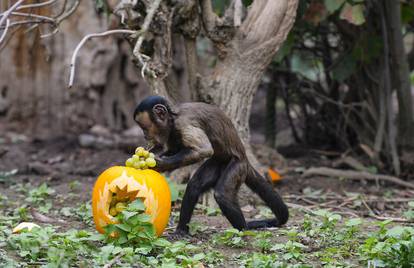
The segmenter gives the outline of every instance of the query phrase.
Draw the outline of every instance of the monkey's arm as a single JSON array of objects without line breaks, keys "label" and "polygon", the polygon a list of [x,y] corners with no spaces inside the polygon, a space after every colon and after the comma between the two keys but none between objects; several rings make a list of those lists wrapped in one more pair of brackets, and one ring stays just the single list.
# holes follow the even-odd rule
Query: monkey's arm
[{"label": "monkey's arm", "polygon": [[161,171],[167,171],[176,169],[180,167],[188,165],[193,164],[213,155],[214,151],[208,138],[204,131],[200,128],[192,126],[189,126],[181,131],[183,147],[175,154],[170,156],[165,156],[157,159],[157,165],[156,170]]}]

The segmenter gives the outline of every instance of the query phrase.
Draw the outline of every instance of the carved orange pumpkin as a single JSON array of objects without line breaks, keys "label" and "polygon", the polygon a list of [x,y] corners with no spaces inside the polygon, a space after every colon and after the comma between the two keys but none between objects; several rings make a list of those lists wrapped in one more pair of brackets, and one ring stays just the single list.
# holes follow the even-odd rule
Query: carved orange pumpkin
[{"label": "carved orange pumpkin", "polygon": [[104,233],[103,227],[111,223],[116,223],[116,219],[109,214],[110,204],[114,193],[117,197],[127,199],[129,203],[137,198],[142,199],[146,208],[146,213],[150,215],[158,237],[161,235],[168,223],[171,209],[171,197],[168,183],[162,175],[155,171],[150,169],[142,170],[138,170],[130,167],[114,166],[104,171],[98,178],[93,189],[92,202],[93,216],[96,228],[99,232]]}]

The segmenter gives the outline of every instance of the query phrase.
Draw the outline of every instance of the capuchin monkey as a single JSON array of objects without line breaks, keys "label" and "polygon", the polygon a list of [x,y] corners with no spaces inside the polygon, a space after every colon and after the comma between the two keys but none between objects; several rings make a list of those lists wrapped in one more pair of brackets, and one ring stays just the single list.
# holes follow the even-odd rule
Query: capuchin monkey
[{"label": "capuchin monkey", "polygon": [[[178,225],[176,231],[176,235],[187,235],[189,230],[188,224],[192,216],[196,204],[201,194],[214,187],[214,196],[223,214],[234,227],[239,230],[282,226],[287,222],[289,214],[288,209],[278,193],[274,191],[271,183],[259,174],[248,161],[244,147],[231,120],[217,107],[204,103],[184,103],[173,107],[167,100],[159,96],[150,96],[139,103],[134,112],[134,119],[142,129],[147,140],[154,145],[153,151],[156,155],[157,166],[155,168],[158,172],[169,171],[207,159],[198,169],[189,181],[183,198]],[[240,186],[244,183],[259,196],[270,208],[277,218],[246,222],[239,205],[237,196]]]}]

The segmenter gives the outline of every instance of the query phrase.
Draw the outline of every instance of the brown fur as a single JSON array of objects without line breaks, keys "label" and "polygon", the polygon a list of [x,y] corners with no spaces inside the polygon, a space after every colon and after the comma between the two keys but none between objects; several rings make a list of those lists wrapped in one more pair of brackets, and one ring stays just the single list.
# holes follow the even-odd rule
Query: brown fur
[{"label": "brown fur", "polygon": [[[177,233],[188,233],[188,224],[199,197],[202,193],[212,188],[215,190],[214,196],[223,213],[234,227],[238,229],[271,227],[285,224],[288,218],[288,209],[278,194],[274,192],[270,183],[259,174],[250,164],[246,156],[244,147],[231,120],[217,107],[203,103],[184,103],[172,108],[162,97],[150,97],[136,108],[135,120],[143,128],[147,138],[166,148],[165,152],[156,157],[157,165],[156,169],[163,171],[171,170],[198,162],[209,157],[197,170],[188,183],[183,199]],[[275,219],[256,221],[246,223],[237,200],[237,194],[241,183],[245,183],[261,197],[276,215]]]}]

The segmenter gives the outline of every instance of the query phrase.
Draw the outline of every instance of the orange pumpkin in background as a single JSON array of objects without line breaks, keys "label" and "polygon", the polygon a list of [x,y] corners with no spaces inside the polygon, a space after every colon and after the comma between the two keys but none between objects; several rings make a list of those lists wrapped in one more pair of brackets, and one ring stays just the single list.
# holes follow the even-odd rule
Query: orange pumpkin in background
[{"label": "orange pumpkin in background", "polygon": [[94,186],[92,198],[92,204],[93,216],[96,228],[100,233],[104,233],[103,227],[111,223],[116,223],[116,219],[110,215],[109,211],[113,195],[116,194],[117,198],[123,199],[131,202],[137,198],[141,198],[146,208],[146,213],[151,216],[151,220],[159,237],[162,234],[168,223],[171,210],[171,196],[169,187],[165,178],[159,173],[150,169],[142,170],[138,170],[134,168],[121,166],[114,166],[104,171],[98,178]]}]

